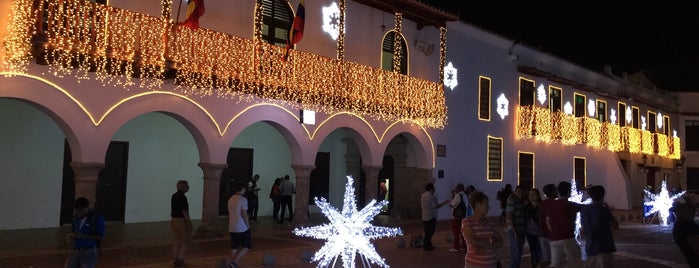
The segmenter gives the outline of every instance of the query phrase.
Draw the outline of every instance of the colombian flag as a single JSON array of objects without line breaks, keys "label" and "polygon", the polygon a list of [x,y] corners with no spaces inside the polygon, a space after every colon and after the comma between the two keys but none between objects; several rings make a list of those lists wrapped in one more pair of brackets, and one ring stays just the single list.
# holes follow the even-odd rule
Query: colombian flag
[{"label": "colombian flag", "polygon": [[185,21],[180,24],[184,26],[193,29],[199,29],[199,18],[202,17],[205,11],[204,0],[189,0],[187,7],[187,17]]},{"label": "colombian flag", "polygon": [[289,51],[293,45],[297,44],[302,38],[304,29],[305,19],[305,13],[304,0],[300,0],[297,9],[296,15],[293,22],[291,29],[290,29],[286,44],[286,52],[284,58],[285,61],[288,57]]}]

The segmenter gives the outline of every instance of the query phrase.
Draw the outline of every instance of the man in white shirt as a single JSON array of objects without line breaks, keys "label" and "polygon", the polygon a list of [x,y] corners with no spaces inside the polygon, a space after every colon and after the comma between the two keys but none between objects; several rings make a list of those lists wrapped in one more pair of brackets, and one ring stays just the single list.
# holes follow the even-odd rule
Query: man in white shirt
[{"label": "man in white shirt", "polygon": [[251,236],[248,212],[248,200],[243,196],[245,193],[247,185],[238,183],[234,185],[234,190],[235,194],[229,198],[228,203],[229,225],[228,227],[231,241],[231,253],[233,258],[229,267],[236,268],[239,266],[240,259],[251,249]]},{"label": "man in white shirt", "polygon": [[435,232],[436,228],[436,221],[438,209],[449,202],[448,199],[438,204],[437,198],[434,193],[435,192],[435,188],[433,183],[427,183],[425,187],[425,191],[421,197],[421,203],[422,217],[424,232],[424,236],[423,249],[427,251],[436,249],[432,244],[431,239]]},{"label": "man in white shirt", "polygon": [[279,220],[279,224],[283,223],[285,212],[288,207],[289,213],[289,222],[292,222],[293,218],[293,213],[292,196],[295,192],[295,185],[290,180],[289,175],[285,175],[284,180],[280,186],[281,202],[281,214]]}]

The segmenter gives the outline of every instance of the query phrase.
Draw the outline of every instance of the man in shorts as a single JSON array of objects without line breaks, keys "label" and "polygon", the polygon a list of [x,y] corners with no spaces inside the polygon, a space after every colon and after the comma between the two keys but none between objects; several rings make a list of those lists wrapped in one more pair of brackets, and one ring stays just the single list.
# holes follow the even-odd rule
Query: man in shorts
[{"label": "man in shorts", "polygon": [[232,260],[229,266],[231,268],[238,268],[241,258],[247,253],[251,247],[251,234],[248,213],[248,200],[244,196],[247,185],[237,184],[234,187],[234,195],[229,198],[228,202],[229,226],[229,231],[231,242],[231,248]]}]

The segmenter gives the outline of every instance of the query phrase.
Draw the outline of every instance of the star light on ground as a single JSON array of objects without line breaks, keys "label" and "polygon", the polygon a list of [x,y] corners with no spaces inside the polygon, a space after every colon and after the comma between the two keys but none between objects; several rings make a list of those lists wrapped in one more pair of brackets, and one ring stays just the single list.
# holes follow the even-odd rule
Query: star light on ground
[{"label": "star light on ground", "polygon": [[362,264],[366,267],[376,264],[383,267],[389,267],[377,252],[370,240],[386,237],[391,237],[402,234],[402,230],[398,228],[391,228],[371,225],[370,221],[379,213],[382,207],[389,203],[386,199],[380,202],[372,199],[361,211],[357,210],[352,176],[347,176],[347,180],[342,211],[339,211],[333,207],[323,198],[315,198],[315,203],[331,222],[318,226],[297,228],[293,231],[295,235],[327,240],[325,245],[314,254],[313,261],[319,261],[317,267],[329,267],[330,263],[333,268],[339,256],[342,260],[344,268],[355,268],[355,256],[359,253]]},{"label": "star light on ground", "polygon": [[667,226],[667,220],[669,216],[669,209],[672,207],[674,200],[678,198],[683,195],[686,191],[681,192],[672,196],[670,196],[666,186],[666,182],[667,181],[663,180],[661,186],[661,192],[657,195],[652,193],[644,188],[644,192],[650,197],[651,201],[643,202],[647,206],[651,206],[651,209],[643,216],[648,216],[656,212],[660,213],[661,224],[664,226]]}]

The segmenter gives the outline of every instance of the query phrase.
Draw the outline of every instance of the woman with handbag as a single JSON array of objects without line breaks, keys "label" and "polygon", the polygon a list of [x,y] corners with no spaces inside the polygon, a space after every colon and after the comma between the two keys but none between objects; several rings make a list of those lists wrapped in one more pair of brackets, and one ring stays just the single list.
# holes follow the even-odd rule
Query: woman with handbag
[{"label": "woman with handbag", "polygon": [[499,267],[499,261],[497,257],[496,250],[504,244],[501,236],[494,226],[487,221],[487,214],[489,209],[488,198],[485,194],[479,191],[475,191],[469,196],[469,201],[473,208],[473,214],[463,219],[461,229],[462,233],[465,238],[468,250],[465,256],[465,268],[494,268]]}]

